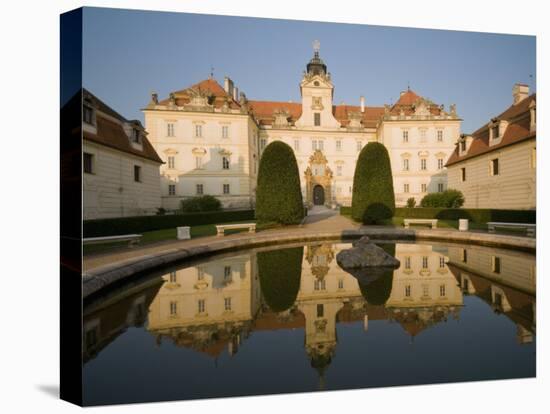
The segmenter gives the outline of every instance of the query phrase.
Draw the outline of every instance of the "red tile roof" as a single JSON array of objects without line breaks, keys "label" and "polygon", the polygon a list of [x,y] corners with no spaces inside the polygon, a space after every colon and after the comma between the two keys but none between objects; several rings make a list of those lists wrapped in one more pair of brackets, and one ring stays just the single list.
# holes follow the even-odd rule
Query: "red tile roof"
[{"label": "red tile roof", "polygon": [[529,107],[532,101],[536,102],[536,94],[533,94],[515,105],[511,106],[495,118],[498,120],[504,120],[509,122],[500,143],[490,146],[489,143],[489,123],[481,127],[472,134],[473,140],[466,154],[460,156],[458,150],[458,145],[447,162],[447,166],[453,165],[468,159],[481,155],[530,139],[536,138],[536,132],[530,132],[530,111]]},{"label": "red tile roof", "polygon": [[[160,163],[163,163],[143,131],[142,140],[142,150],[133,147],[128,136],[123,127],[122,123],[134,123],[139,129],[143,129],[141,122],[134,120],[130,121],[123,117],[90,92],[85,89],[83,89],[83,97],[91,99],[96,109],[96,134],[84,130],[83,134],[83,138],[90,141],[130,154]],[[105,114],[117,120],[117,121],[108,118],[101,114]]]},{"label": "red tile roof", "polygon": [[[223,87],[213,78],[209,78],[191,86],[188,88],[173,92],[176,99],[176,105],[181,106],[190,103],[192,90],[206,94],[211,96],[213,100],[211,103],[217,108],[221,108],[223,105],[226,99],[229,99],[229,106],[233,109],[241,108],[238,102],[234,100],[232,96],[226,93]],[[165,105],[169,104],[170,100],[169,98],[159,102],[160,105]]]},{"label": "red tile roof", "polygon": [[440,106],[424,98],[417,94],[409,89],[401,94],[398,100],[390,109],[390,113],[393,115],[399,115],[402,110],[405,115],[411,115],[415,113],[415,105],[422,100],[427,103],[429,111],[433,115],[440,115],[441,111]]}]

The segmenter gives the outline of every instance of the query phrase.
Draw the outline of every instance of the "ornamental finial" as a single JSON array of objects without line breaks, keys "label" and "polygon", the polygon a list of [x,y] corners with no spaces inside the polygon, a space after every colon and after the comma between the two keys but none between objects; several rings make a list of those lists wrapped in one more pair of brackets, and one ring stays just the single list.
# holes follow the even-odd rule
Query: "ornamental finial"
[{"label": "ornamental finial", "polygon": [[313,43],[313,48],[315,55],[317,55],[319,54],[320,46],[320,41],[318,40],[314,40]]}]

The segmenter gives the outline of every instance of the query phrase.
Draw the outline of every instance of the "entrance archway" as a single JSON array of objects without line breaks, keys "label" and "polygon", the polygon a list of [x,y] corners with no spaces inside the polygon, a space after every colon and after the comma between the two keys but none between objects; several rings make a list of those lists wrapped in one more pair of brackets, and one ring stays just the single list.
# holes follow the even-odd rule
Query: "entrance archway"
[{"label": "entrance archway", "polygon": [[316,185],[313,189],[313,201],[314,205],[324,205],[325,201],[325,195],[324,188],[320,185]]}]

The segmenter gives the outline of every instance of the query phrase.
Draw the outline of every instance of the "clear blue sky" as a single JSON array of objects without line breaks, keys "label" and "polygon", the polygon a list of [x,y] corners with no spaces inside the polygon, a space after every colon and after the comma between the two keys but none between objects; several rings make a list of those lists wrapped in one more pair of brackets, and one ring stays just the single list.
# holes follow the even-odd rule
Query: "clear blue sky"
[{"label": "clear blue sky", "polygon": [[318,39],[321,44],[320,55],[327,65],[335,87],[335,103],[358,104],[360,95],[364,95],[367,105],[379,106],[396,101],[408,84],[417,93],[447,107],[452,103],[457,103],[457,112],[463,119],[462,132],[472,132],[512,103],[512,87],[515,82],[529,83],[532,92],[536,86],[536,42],[534,36],[491,34],[283,20],[94,8],[86,8],[84,12],[84,86],[126,117],[144,120],[140,110],[149,102],[151,90],[158,92],[160,98],[166,98],[170,91],[180,90],[208,77],[212,65],[215,78],[223,85],[224,75],[230,76],[249,99],[265,100],[300,101],[299,82],[303,71],[312,54],[312,41]]}]

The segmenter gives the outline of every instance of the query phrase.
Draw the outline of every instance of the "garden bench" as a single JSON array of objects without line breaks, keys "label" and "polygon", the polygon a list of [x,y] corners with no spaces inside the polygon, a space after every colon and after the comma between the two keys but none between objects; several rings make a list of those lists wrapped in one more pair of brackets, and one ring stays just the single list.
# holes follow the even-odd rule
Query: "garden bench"
[{"label": "garden bench", "polygon": [[404,219],[404,226],[405,228],[409,228],[411,223],[412,224],[427,224],[431,225],[431,228],[437,228],[437,225],[438,219]]},{"label": "garden bench", "polygon": [[498,228],[521,229],[526,229],[527,233],[527,236],[531,237],[535,237],[536,231],[536,224],[524,223],[517,223],[495,222],[487,222],[489,233],[495,233],[495,229]]},{"label": "garden bench", "polygon": [[117,242],[128,241],[128,245],[131,247],[136,244],[140,242],[142,235],[140,234],[129,234],[127,235],[120,235],[100,237],[84,238],[83,240],[83,244],[86,245],[98,244],[111,243]]},{"label": "garden bench", "polygon": [[216,225],[217,235],[218,236],[222,236],[225,234],[225,230],[239,229],[244,228],[248,228],[248,229],[250,233],[254,233],[256,230],[256,224],[254,223],[242,223],[240,224],[234,224]]}]

